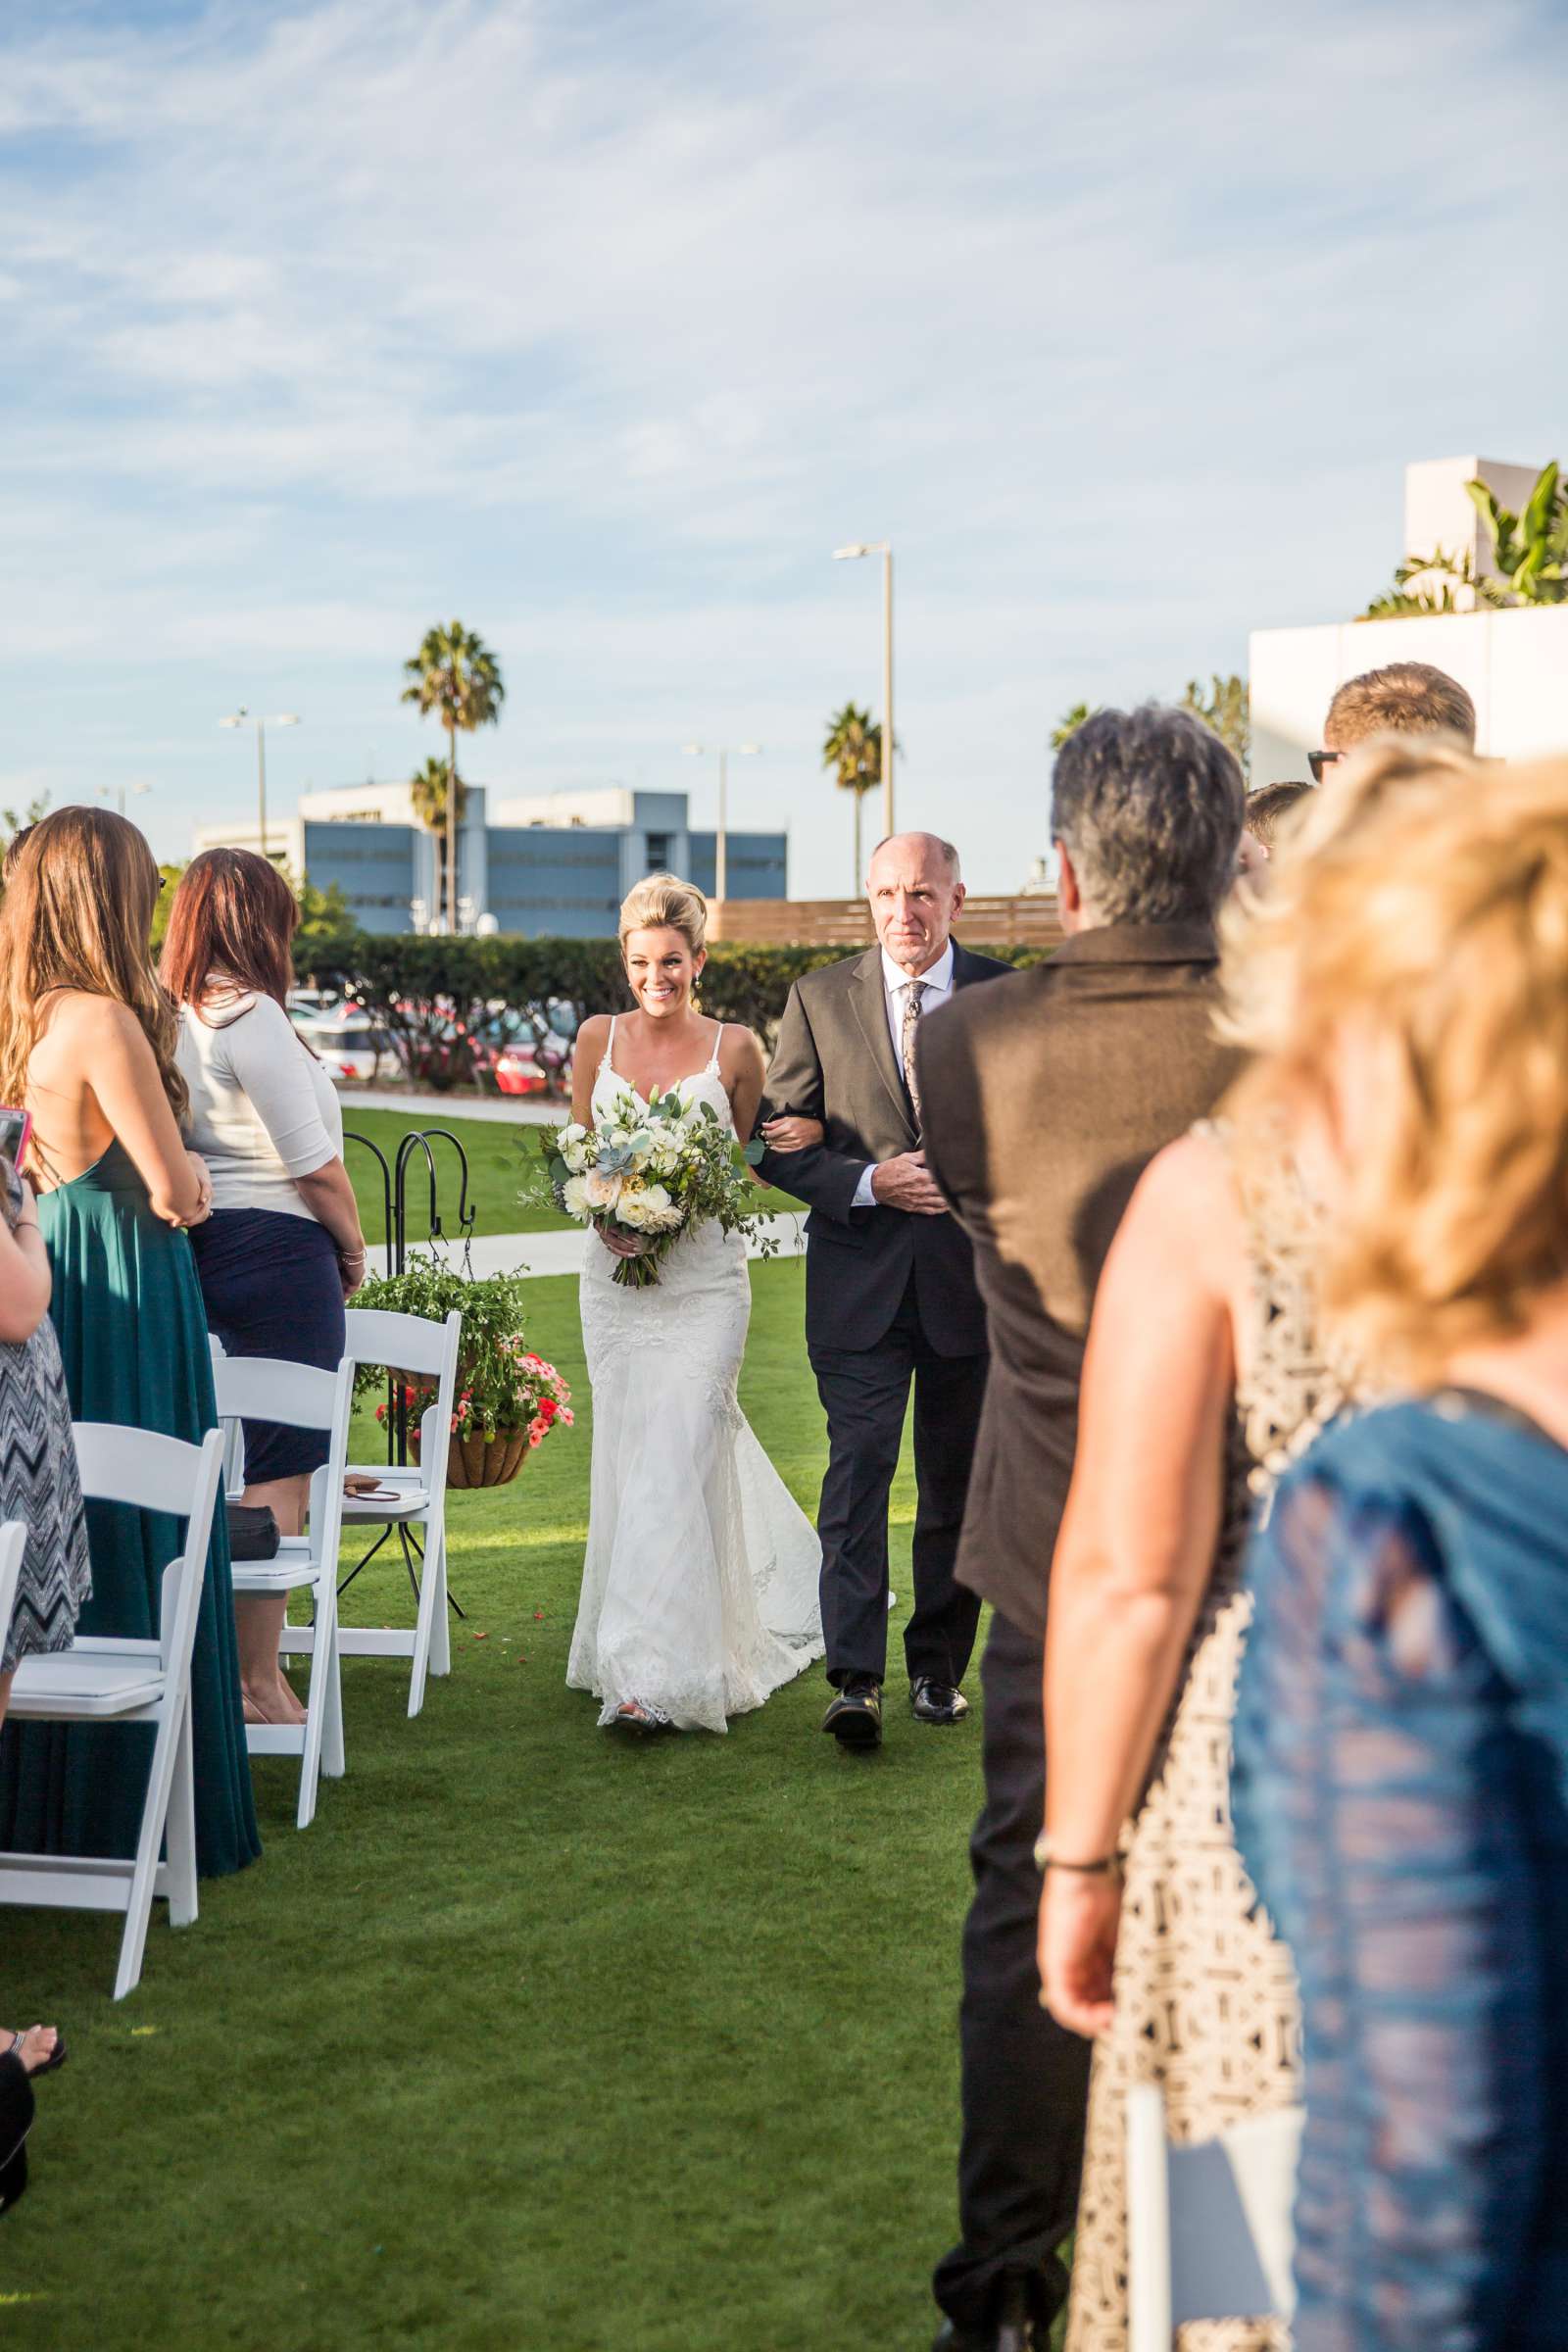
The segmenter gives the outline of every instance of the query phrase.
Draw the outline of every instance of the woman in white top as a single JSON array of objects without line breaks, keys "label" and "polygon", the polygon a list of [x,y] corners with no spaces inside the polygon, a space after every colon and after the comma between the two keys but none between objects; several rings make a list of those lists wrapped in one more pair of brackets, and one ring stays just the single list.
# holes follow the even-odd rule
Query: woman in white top
[{"label": "woman in white top", "polygon": [[[252,852],[221,848],[199,855],[186,869],[173,901],[162,965],[163,979],[182,1010],[176,1063],[189,1091],[188,1135],[212,1175],[213,1208],[195,1251],[209,1326],[230,1355],[270,1356],[335,1370],[345,1345],[344,1302],[365,1279],[365,1247],[356,1201],[344,1165],[341,1111],[332,1083],[290,1023],[285,1007],[299,910],[290,888],[271,863]],[[270,1507],[284,1536],[302,1533],[311,1473],[326,1459],[325,1434],[247,1420],[245,1502]],[[242,1595],[234,1603],[247,1720],[298,1723],[304,1710],[279,1669],[277,1644],[286,1607],[285,1598]]]}]

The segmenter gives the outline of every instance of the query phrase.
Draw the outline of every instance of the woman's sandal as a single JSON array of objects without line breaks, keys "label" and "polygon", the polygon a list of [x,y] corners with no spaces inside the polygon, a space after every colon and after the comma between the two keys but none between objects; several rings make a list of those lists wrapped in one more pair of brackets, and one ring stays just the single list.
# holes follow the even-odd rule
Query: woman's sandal
[{"label": "woman's sandal", "polygon": [[22,2058],[23,2045],[28,2034],[40,2031],[39,2027],[15,2031],[9,2049],[5,2054],[19,2056],[30,2079],[56,2070],[66,2062],[69,2052],[63,2036],[57,2038],[55,2048],[47,2059],[35,2068],[25,2068],[25,2060]]},{"label": "woman's sandal", "polygon": [[613,1727],[640,1736],[647,1736],[673,1729],[670,1718],[657,1710],[646,1708],[634,1701],[627,1701],[618,1706],[613,1721]]}]

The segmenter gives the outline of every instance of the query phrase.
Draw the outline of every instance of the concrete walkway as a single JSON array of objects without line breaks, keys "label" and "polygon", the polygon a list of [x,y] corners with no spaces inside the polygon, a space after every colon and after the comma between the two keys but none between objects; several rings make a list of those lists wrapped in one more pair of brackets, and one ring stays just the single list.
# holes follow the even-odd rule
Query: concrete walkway
[{"label": "concrete walkway", "polygon": [[345,1086],[338,1091],[346,1125],[352,1127],[356,1107],[405,1113],[411,1127],[442,1126],[461,1120],[516,1125],[563,1123],[569,1115],[568,1104],[542,1098],[497,1098],[456,1093],[450,1095],[398,1093]]},{"label": "concrete walkway", "polygon": [[[588,1236],[563,1221],[561,1229],[524,1234],[475,1237],[471,1245],[469,1262],[475,1276],[518,1272],[532,1278],[578,1274]],[[799,1256],[805,1249],[805,1212],[777,1215],[765,1220],[763,1230],[777,1238],[779,1256]],[[434,1247],[451,1265],[462,1267],[463,1245],[447,1241],[434,1245],[411,1244],[411,1250]],[[383,1271],[383,1251],[373,1248],[368,1254],[372,1272]],[[758,1237],[748,1241],[748,1255],[755,1257],[760,1254]]]}]

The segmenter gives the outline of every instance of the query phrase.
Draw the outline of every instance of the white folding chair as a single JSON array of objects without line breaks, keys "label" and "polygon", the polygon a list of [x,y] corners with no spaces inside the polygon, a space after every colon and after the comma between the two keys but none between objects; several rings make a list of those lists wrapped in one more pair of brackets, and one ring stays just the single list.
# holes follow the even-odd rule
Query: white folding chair
[{"label": "white folding chair", "polygon": [[0,1525],[0,1656],[4,1650],[13,1613],[27,1531],[24,1523],[13,1521]]},{"label": "white folding chair", "polygon": [[[242,1494],[245,1483],[243,1432],[241,1421],[234,1419],[220,1422],[225,1440],[223,1463],[222,1492],[229,1500],[237,1500]],[[227,1361],[226,1351],[217,1336],[210,1334],[209,1341],[216,1388],[219,1366]]]},{"label": "white folding chair", "polygon": [[436,1382],[436,1395],[420,1420],[420,1459],[417,1466],[351,1465],[355,1473],[373,1477],[396,1496],[391,1500],[347,1498],[343,1511],[344,1527],[379,1525],[397,1531],[407,1556],[409,1529],[420,1529],[423,1556],[418,1578],[418,1604],[415,1629],[340,1626],[339,1641],[344,1655],[392,1655],[412,1658],[408,1715],[417,1716],[423,1704],[427,1675],[450,1673],[445,1513],[448,1457],[462,1327],[462,1315],[454,1309],[443,1322],[404,1313],[350,1307],[347,1311],[346,1361],[351,1365],[382,1365]]},{"label": "white folding chair", "polygon": [[1143,2083],[1128,2091],[1126,2109],[1128,2219],[1129,2352],[1172,2352],[1176,2329],[1195,2320],[1291,2318],[1293,2309],[1294,2197],[1303,2111],[1297,2106],[1244,2121],[1201,2143],[1180,2144],[1167,2140],[1163,2095],[1156,2086]]},{"label": "white folding chair", "polygon": [[11,1720],[152,1725],[156,1734],[135,1855],[127,1859],[0,1853],[0,1901],[124,1913],[114,1998],[121,1999],[138,1983],[153,1896],[167,1897],[172,1926],[189,1925],[197,1917],[197,1897],[190,1671],[213,1519],[220,1489],[223,1445],[220,1431],[210,1431],[199,1447],[168,1437],[115,1425],[82,1423],[74,1429],[83,1495],[186,1520],[185,1545],[162,1574],[159,1638],[80,1637],[68,1651],[24,1658],[13,1681],[9,1714]]},{"label": "white folding chair", "polygon": [[283,1539],[272,1560],[231,1563],[234,1594],[275,1596],[309,1590],[313,1602],[312,1628],[283,1629],[279,1653],[290,1654],[298,1647],[297,1633],[311,1632],[312,1671],[305,1724],[247,1724],[248,1752],[301,1756],[297,1828],[309,1827],[315,1813],[319,1776],[342,1777],[345,1769],[337,1597],[345,1478],[353,1396],[353,1365],[345,1360],[335,1373],[280,1359],[214,1356],[214,1376],[220,1421],[236,1431],[243,1416],[328,1433],[328,1461],[312,1475],[307,1535]]}]

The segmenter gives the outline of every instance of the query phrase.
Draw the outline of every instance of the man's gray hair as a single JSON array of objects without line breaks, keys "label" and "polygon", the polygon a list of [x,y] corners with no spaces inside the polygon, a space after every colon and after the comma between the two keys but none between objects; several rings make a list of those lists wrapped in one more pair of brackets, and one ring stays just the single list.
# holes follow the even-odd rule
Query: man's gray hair
[{"label": "man's gray hair", "polygon": [[1053,786],[1053,834],[1066,848],[1088,909],[1102,923],[1209,922],[1233,883],[1246,805],[1242,768],[1224,742],[1199,718],[1182,710],[1149,704],[1131,711],[1104,710],[1081,724],[1057,752]]},{"label": "man's gray hair", "polygon": [[962,880],[959,852],[952,842],[922,829],[916,829],[909,832],[886,836],[874,845],[867,867],[881,850],[893,841],[920,839],[930,843],[945,860],[949,868],[951,879],[955,884]]}]

